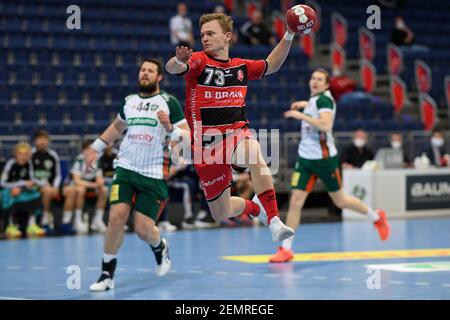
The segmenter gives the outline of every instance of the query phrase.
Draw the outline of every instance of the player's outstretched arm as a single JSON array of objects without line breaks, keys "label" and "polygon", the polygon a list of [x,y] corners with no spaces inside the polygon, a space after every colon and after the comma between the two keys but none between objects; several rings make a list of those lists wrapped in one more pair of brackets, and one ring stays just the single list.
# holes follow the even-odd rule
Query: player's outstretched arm
[{"label": "player's outstretched arm", "polygon": [[113,122],[94,142],[87,150],[86,163],[88,168],[93,168],[93,165],[97,158],[98,153],[102,151],[110,144],[119,138],[123,132],[127,127],[126,123],[116,118]]},{"label": "player's outstretched arm", "polygon": [[319,118],[314,118],[304,113],[300,112],[296,110],[289,110],[284,113],[284,118],[291,118],[302,121],[305,121],[312,126],[316,127],[319,130],[323,132],[329,132],[332,130],[333,122],[333,116],[331,112],[321,112]]},{"label": "player's outstretched arm", "polygon": [[289,29],[286,32],[284,37],[272,51],[266,59],[268,65],[267,69],[266,74],[267,75],[277,72],[280,68],[284,62],[289,53],[294,35]]},{"label": "player's outstretched arm", "polygon": [[193,51],[187,47],[181,46],[177,46],[176,49],[176,55],[173,57],[167,62],[165,67],[167,72],[171,74],[179,74],[186,71],[188,67],[187,63],[190,58],[192,55]]}]

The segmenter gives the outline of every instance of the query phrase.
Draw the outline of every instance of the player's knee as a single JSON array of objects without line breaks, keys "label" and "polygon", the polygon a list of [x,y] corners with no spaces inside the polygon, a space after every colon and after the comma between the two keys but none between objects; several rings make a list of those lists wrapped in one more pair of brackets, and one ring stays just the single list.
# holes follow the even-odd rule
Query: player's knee
[{"label": "player's knee", "polygon": [[297,194],[293,194],[291,197],[290,201],[290,205],[292,206],[299,207],[302,205],[302,198],[301,196]]},{"label": "player's knee", "polygon": [[75,188],[77,195],[82,196],[84,196],[86,192],[86,188],[83,186],[78,186]]},{"label": "player's knee", "polygon": [[111,227],[115,229],[118,228],[123,228],[125,225],[127,221],[127,214],[126,212],[122,212],[116,211],[115,212],[111,210],[108,224],[112,226]]},{"label": "player's knee", "polygon": [[76,189],[73,187],[66,187],[64,190],[65,197],[71,198],[75,196],[76,194]]}]

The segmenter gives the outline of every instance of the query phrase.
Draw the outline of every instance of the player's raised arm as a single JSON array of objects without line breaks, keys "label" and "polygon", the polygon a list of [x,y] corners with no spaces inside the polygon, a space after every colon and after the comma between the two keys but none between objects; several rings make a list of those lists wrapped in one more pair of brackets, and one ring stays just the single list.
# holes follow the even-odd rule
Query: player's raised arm
[{"label": "player's raised arm", "polygon": [[127,127],[126,123],[118,116],[113,122],[94,142],[87,151],[86,161],[87,167],[93,168],[92,167],[97,158],[97,154],[104,150],[107,146],[119,138],[123,132]]},{"label": "player's raised arm", "polygon": [[166,64],[165,68],[168,73],[173,74],[179,74],[185,72],[188,68],[188,67],[187,63],[191,56],[193,52],[192,50],[187,47],[181,46],[177,46],[176,49],[176,55],[170,59],[169,60]]},{"label": "player's raised arm", "polygon": [[277,72],[280,68],[284,62],[287,57],[290,50],[293,38],[295,34],[288,29],[285,34],[282,40],[278,44],[271,52],[266,59],[268,65],[267,69],[266,74],[267,75]]}]

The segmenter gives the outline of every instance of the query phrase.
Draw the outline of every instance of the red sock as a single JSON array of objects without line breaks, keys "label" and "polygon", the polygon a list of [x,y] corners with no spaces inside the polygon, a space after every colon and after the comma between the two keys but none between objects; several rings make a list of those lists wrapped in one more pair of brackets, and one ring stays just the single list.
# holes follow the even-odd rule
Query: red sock
[{"label": "red sock", "polygon": [[258,205],[252,201],[250,200],[246,200],[245,198],[245,205],[244,209],[243,214],[250,215],[255,217],[259,215],[260,211],[260,209]]},{"label": "red sock", "polygon": [[276,194],[274,189],[270,189],[258,195],[259,200],[261,201],[262,205],[266,211],[268,217],[268,221],[270,224],[271,219],[276,216],[280,216],[279,215],[277,204]]}]

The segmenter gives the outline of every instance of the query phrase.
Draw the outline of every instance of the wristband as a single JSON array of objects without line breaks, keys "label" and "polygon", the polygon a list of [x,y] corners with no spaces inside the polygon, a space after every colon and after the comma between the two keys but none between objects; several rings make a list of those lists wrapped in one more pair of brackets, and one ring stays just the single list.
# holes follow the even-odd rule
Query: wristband
[{"label": "wristband", "polygon": [[175,55],[175,62],[179,65],[185,65],[186,63],[179,61],[177,57]]},{"label": "wristband", "polygon": [[289,33],[291,32],[286,31],[284,37],[282,38],[288,41],[292,41],[295,35],[294,33]]},{"label": "wristband", "polygon": [[99,153],[103,151],[103,150],[109,145],[102,140],[103,139],[98,138],[91,144],[91,148],[92,148]]},{"label": "wristband", "polygon": [[180,137],[182,133],[182,131],[179,127],[175,126],[174,127],[171,133],[170,134],[170,140],[172,141],[176,141],[178,142]]}]

